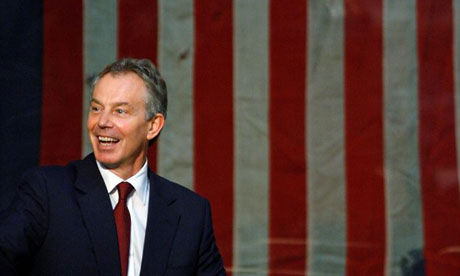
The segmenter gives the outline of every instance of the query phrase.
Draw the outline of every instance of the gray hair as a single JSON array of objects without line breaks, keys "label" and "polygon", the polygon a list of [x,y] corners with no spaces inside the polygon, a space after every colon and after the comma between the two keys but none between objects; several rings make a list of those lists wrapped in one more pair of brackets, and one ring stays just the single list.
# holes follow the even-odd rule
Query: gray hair
[{"label": "gray hair", "polygon": [[156,114],[161,113],[166,119],[167,111],[167,90],[165,82],[154,65],[150,60],[146,59],[123,58],[105,67],[105,69],[96,76],[92,83],[92,87],[91,91],[93,92],[95,86],[102,77],[109,73],[113,75],[124,74],[122,73],[132,72],[138,75],[144,82],[147,88],[146,111],[146,120],[152,119]]}]

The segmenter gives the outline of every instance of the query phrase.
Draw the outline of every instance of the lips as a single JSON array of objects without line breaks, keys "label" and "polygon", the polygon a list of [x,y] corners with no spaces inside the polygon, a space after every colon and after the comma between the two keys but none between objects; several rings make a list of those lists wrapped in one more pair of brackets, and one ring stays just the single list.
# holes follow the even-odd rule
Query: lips
[{"label": "lips", "polygon": [[98,140],[101,145],[107,146],[115,144],[119,142],[119,139],[113,138],[114,137],[102,136],[97,136]]}]

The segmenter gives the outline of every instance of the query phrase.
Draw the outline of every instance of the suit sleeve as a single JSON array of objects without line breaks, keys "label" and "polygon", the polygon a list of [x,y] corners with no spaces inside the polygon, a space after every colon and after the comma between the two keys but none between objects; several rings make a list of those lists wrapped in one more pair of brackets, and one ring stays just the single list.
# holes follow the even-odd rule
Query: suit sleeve
[{"label": "suit sleeve", "polygon": [[27,265],[31,260],[34,253],[41,245],[46,235],[46,231],[48,222],[47,218],[48,210],[47,200],[46,179],[40,171],[37,169],[32,171],[28,171],[23,177],[18,187],[17,193],[11,205],[0,217],[0,275],[16,275],[20,273],[29,266]]},{"label": "suit sleeve", "polygon": [[212,217],[209,203],[206,199],[205,203],[204,214],[205,220],[201,242],[199,252],[198,271],[197,275],[203,276],[226,275],[223,265],[222,259],[220,255],[219,251],[217,247],[212,224]]}]

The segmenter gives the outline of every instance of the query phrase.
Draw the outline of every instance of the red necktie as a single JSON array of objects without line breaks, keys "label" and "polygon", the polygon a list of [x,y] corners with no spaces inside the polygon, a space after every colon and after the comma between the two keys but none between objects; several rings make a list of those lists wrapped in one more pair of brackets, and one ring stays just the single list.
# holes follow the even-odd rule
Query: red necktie
[{"label": "red necktie", "polygon": [[114,210],[114,214],[117,231],[121,268],[121,275],[126,276],[128,271],[129,248],[130,246],[130,235],[131,221],[129,211],[127,207],[126,202],[128,196],[133,189],[130,183],[125,182],[121,182],[117,187],[119,195],[119,200]]}]

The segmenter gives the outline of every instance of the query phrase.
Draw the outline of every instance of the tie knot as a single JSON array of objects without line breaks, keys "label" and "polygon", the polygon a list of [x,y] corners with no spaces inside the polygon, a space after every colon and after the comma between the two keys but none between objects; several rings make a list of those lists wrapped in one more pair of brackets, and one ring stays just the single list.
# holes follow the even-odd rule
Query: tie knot
[{"label": "tie knot", "polygon": [[127,197],[133,189],[133,187],[130,183],[126,182],[120,182],[117,187],[119,195],[120,200],[126,200]]}]

